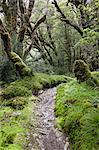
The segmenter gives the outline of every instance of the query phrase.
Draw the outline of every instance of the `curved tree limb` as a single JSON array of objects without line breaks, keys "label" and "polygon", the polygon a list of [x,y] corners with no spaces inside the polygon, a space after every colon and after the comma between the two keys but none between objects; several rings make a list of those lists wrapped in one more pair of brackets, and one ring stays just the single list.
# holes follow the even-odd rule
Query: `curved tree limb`
[{"label": "curved tree limb", "polygon": [[32,10],[34,6],[35,0],[29,0],[29,4],[28,11],[28,16],[30,19],[32,11]]},{"label": "curved tree limb", "polygon": [[46,19],[46,15],[45,15],[39,19],[35,24],[33,28],[32,28],[30,24],[30,31],[28,28],[27,30],[32,42],[29,47],[24,53],[23,58],[25,59],[28,54],[29,53],[31,49],[33,44],[34,44],[35,38],[35,33],[36,35],[35,31],[39,25],[45,21]]},{"label": "curved tree limb", "polygon": [[17,50],[21,57],[22,57],[22,52],[21,52],[23,48],[23,42],[25,34],[25,32],[26,32],[28,27],[30,27],[30,23],[29,20],[31,16],[33,7],[34,7],[34,4],[35,0],[29,0],[29,6],[27,12],[25,12],[25,7],[23,1],[24,0],[19,0],[19,6],[21,14],[21,24],[18,36],[18,41],[17,46],[18,44],[18,50]]},{"label": "curved tree limb", "polygon": [[33,33],[40,24],[46,20],[46,15],[45,15],[39,19],[35,24],[33,28],[32,33],[33,35]]},{"label": "curved tree limb", "polygon": [[54,4],[55,7],[60,14],[61,16],[61,20],[67,24],[68,24],[74,28],[75,29],[77,29],[75,30],[79,32],[81,36],[83,36],[83,32],[81,28],[77,25],[73,23],[68,19],[67,18],[58,5],[56,0],[55,0],[51,3]]},{"label": "curved tree limb", "polygon": [[78,31],[79,32],[81,36],[83,36],[83,32],[80,28],[80,27],[75,24],[74,24],[67,19],[61,18],[61,19],[64,23],[65,21],[67,25],[68,24]]}]

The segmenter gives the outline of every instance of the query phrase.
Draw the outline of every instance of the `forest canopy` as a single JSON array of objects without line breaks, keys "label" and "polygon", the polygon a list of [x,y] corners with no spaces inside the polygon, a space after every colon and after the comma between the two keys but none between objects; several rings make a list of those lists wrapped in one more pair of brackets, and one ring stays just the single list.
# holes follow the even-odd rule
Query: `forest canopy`
[{"label": "forest canopy", "polygon": [[[61,0],[41,0],[37,1],[33,0],[13,0],[6,1],[8,0],[2,0],[0,3],[0,33],[1,37],[0,52],[1,54],[0,59],[1,65],[0,69],[1,73],[1,78],[9,78],[9,77],[12,71],[14,75],[11,80],[19,76],[30,75],[34,72],[47,72],[53,74],[65,74],[73,72],[73,65],[75,61],[80,59],[86,61],[84,62],[88,64],[91,71],[96,71],[99,67],[99,46],[98,48],[99,43],[98,22],[98,9],[99,5],[98,0],[65,0],[67,1]],[[10,68],[6,72],[3,70]],[[14,56],[15,54],[15,61],[13,56]],[[14,54],[12,57],[12,52]],[[20,56],[20,62],[19,58]]]}]

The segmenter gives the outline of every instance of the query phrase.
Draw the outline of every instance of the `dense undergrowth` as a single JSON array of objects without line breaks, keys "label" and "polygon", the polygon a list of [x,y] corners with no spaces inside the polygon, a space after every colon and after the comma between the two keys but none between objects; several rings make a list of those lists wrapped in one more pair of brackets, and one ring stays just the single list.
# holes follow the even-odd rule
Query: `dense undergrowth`
[{"label": "dense undergrowth", "polygon": [[[71,78],[68,78],[64,76],[56,76],[54,75],[50,76],[46,74],[35,74],[35,75],[31,77],[27,77],[23,79],[18,80],[9,84],[5,84],[1,90],[0,95],[1,95],[0,98],[0,150],[17,150],[28,149],[26,143],[27,143],[26,138],[26,133],[29,132],[29,126],[31,126],[30,116],[32,115],[36,116],[35,115],[33,108],[34,106],[35,108],[35,103],[37,99],[37,98],[31,95],[36,94],[37,94],[39,90],[46,88],[49,88],[59,84],[62,82],[67,82],[67,80],[71,80]],[[32,127],[34,123],[32,120]]]},{"label": "dense undergrowth", "polygon": [[[94,87],[90,86],[84,82],[79,84],[74,78],[74,81],[70,81],[69,83],[63,84],[62,84],[58,87],[56,99],[56,106],[55,111],[59,127],[63,129],[65,133],[67,133],[69,137],[71,144],[71,149],[76,150],[98,150],[99,146],[99,87]],[[95,72],[91,74],[99,81],[99,72]]]}]

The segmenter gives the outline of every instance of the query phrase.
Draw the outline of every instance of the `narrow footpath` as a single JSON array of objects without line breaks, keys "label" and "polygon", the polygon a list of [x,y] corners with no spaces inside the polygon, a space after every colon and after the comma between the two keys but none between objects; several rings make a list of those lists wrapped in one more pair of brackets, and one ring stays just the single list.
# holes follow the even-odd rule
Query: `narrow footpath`
[{"label": "narrow footpath", "polygon": [[37,112],[36,116],[37,122],[35,126],[32,130],[31,135],[27,135],[30,137],[31,137],[28,150],[70,150],[69,145],[68,138],[61,132],[56,128],[56,124],[54,112],[55,105],[56,87],[54,87],[41,92],[38,96],[39,100],[38,105],[36,108],[36,112]]}]

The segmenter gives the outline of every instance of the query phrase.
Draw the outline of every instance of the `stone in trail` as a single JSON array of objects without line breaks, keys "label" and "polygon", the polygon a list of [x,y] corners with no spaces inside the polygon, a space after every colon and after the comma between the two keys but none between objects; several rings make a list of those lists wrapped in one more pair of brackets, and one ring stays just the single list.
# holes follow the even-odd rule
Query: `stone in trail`
[{"label": "stone in trail", "polygon": [[55,103],[56,87],[55,87],[44,91],[44,92],[39,95],[38,96],[39,100],[40,100],[36,109],[37,113],[37,125],[35,127],[35,131],[33,131],[31,141],[30,145],[28,150],[70,150],[68,141],[68,139],[66,143],[66,135],[65,135],[57,129],[55,127],[56,125],[54,111]]}]

